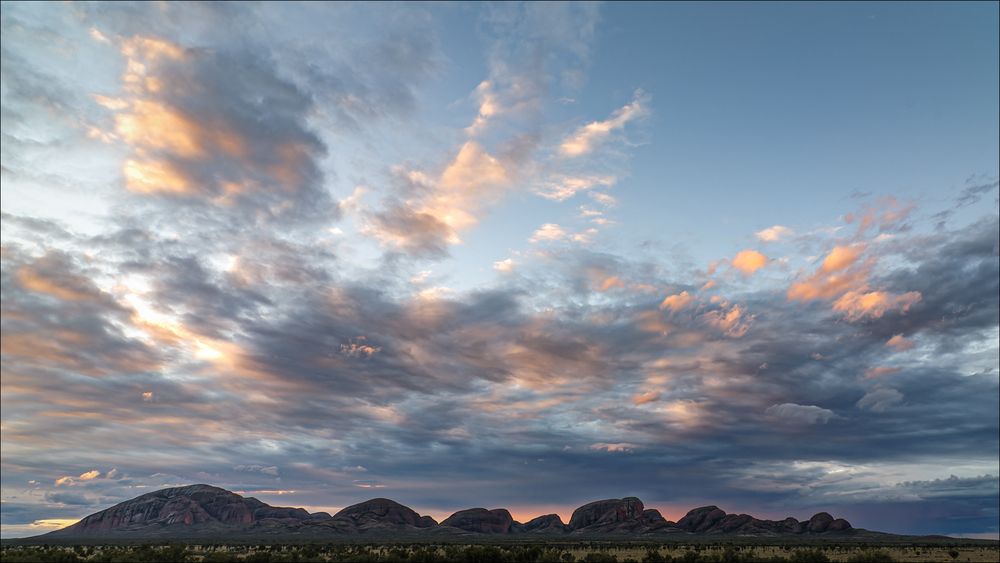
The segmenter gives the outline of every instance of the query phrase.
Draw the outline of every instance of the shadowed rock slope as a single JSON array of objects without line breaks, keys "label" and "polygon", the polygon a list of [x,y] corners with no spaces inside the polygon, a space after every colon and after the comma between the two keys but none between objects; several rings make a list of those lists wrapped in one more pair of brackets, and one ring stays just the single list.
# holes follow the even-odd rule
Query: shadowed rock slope
[{"label": "shadowed rock slope", "polygon": [[392,500],[377,498],[347,507],[332,516],[324,512],[310,513],[300,508],[273,507],[258,500],[208,485],[193,485],[151,492],[91,515],[68,527],[36,538],[41,540],[104,539],[121,541],[176,538],[231,539],[267,537],[271,539],[306,540],[362,535],[383,538],[494,536],[533,535],[559,537],[589,537],[594,536],[641,537],[723,535],[774,537],[784,536],[815,537],[845,537],[856,532],[846,520],[835,519],[824,511],[803,522],[790,518],[779,521],[761,520],[745,514],[729,514],[714,506],[696,508],[675,523],[665,519],[657,510],[645,508],[641,500],[631,497],[591,502],[575,510],[567,525],[555,514],[540,516],[525,523],[515,521],[508,510],[477,508],[458,511],[440,523]]}]

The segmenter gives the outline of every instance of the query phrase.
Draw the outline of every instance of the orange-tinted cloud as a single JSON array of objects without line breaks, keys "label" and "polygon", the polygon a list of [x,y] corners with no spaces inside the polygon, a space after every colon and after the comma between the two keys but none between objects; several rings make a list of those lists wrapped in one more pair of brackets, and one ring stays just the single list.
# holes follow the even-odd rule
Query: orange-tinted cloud
[{"label": "orange-tinted cloud", "polygon": [[901,334],[896,334],[885,343],[885,346],[893,348],[899,351],[906,351],[912,349],[915,345],[912,341],[906,338]]},{"label": "orange-tinted cloud", "polygon": [[860,244],[835,246],[824,259],[819,269],[812,275],[791,285],[787,292],[787,299],[806,301],[820,299],[833,300],[832,309],[843,314],[848,321],[856,321],[868,318],[879,318],[889,311],[898,310],[904,313],[921,300],[921,293],[913,291],[898,294],[877,290],[872,290],[869,285],[868,277],[874,265],[874,257],[862,262],[861,258],[865,250],[865,246]]},{"label": "orange-tinted cloud", "polygon": [[488,80],[484,80],[476,87],[475,94],[479,101],[479,109],[478,114],[474,121],[465,131],[471,136],[477,135],[485,129],[490,118],[500,113],[503,109],[493,88],[492,82]]},{"label": "orange-tinted cloud", "polygon": [[738,305],[733,305],[727,310],[724,308],[708,312],[702,315],[702,319],[709,325],[717,329],[730,337],[739,338],[745,335],[754,319],[754,315],[744,315],[744,310]]},{"label": "orange-tinted cloud", "polygon": [[853,321],[865,318],[879,318],[889,311],[896,310],[906,313],[911,307],[922,299],[920,292],[912,291],[899,295],[881,291],[864,292],[860,291],[849,291],[836,300],[833,305],[834,310],[845,314],[846,318]]},{"label": "orange-tinted cloud", "polygon": [[69,278],[57,279],[49,277],[44,273],[32,266],[22,266],[17,273],[17,281],[24,288],[34,292],[48,295],[64,301],[83,301],[93,299],[97,288],[89,287],[79,278],[74,276]]},{"label": "orange-tinted cloud", "polygon": [[645,108],[649,98],[641,90],[636,92],[632,102],[614,112],[608,120],[592,122],[579,128],[562,142],[560,146],[560,151],[564,156],[571,157],[581,156],[589,153],[602,143],[613,131],[622,129],[629,122],[645,116],[649,111]]},{"label": "orange-tinted cloud", "polygon": [[602,280],[597,287],[598,291],[604,292],[614,288],[619,288],[624,287],[624,283],[619,277],[615,276],[610,276]]},{"label": "orange-tinted cloud", "polygon": [[916,206],[912,203],[904,203],[891,196],[887,196],[877,200],[874,204],[866,206],[861,213],[849,213],[844,218],[847,223],[858,222],[858,234],[861,235],[873,227],[877,227],[879,231],[887,231],[896,229],[903,225]]},{"label": "orange-tinted cloud", "polygon": [[768,257],[758,251],[747,249],[739,252],[731,261],[731,265],[745,275],[749,276],[758,270],[766,266],[768,262]]},{"label": "orange-tinted cloud", "polygon": [[661,398],[661,393],[657,391],[648,391],[643,393],[637,394],[632,397],[632,401],[634,405],[638,406],[649,403],[657,401]]},{"label": "orange-tinted cloud", "polygon": [[685,308],[695,299],[686,291],[682,291],[681,293],[668,296],[660,303],[659,307],[661,310],[665,310],[669,309],[676,312]]},{"label": "orange-tinted cloud", "polygon": [[[131,151],[121,166],[126,188],[131,192],[210,202],[221,206],[248,205],[255,210],[277,216],[297,207],[321,214],[327,193],[318,186],[319,171],[315,162],[325,149],[316,136],[302,126],[302,115],[311,101],[261,65],[232,60],[209,50],[188,50],[176,44],[155,38],[136,36],[120,41],[120,51],[126,63],[122,78],[125,93],[119,98],[95,95],[95,102],[113,113],[114,126],[110,129],[95,128],[91,136],[124,143]],[[248,86],[259,86],[266,98],[249,97]]]},{"label": "orange-tinted cloud", "polygon": [[590,446],[590,449],[605,451],[611,453],[630,453],[639,447],[636,444],[624,442],[620,442],[618,443],[595,443]]},{"label": "orange-tinted cloud", "polygon": [[808,301],[819,299],[830,299],[838,297],[848,291],[866,287],[868,274],[874,262],[858,263],[864,247],[860,246],[837,246],[825,257],[819,269],[812,275],[800,281],[794,282],[787,291],[787,299],[792,300]]},{"label": "orange-tinted cloud", "polygon": [[410,252],[441,255],[446,253],[446,245],[461,243],[461,233],[477,223],[484,208],[498,200],[511,184],[514,175],[512,165],[490,154],[476,141],[467,141],[436,178],[421,171],[396,169],[397,179],[407,185],[412,197],[392,203],[381,212],[373,214],[364,229],[365,233],[375,238],[382,244]]},{"label": "orange-tinted cloud", "polygon": [[896,367],[878,366],[866,370],[864,377],[867,379],[872,379],[891,375],[900,372],[902,368]]},{"label": "orange-tinted cloud", "polygon": [[853,265],[864,250],[863,246],[853,245],[855,246],[837,246],[829,253],[822,263],[820,271],[827,273],[843,270]]},{"label": "orange-tinted cloud", "polygon": [[84,481],[92,480],[101,476],[101,472],[95,469],[95,470],[88,471],[80,475],[79,476],[79,480]]},{"label": "orange-tinted cloud", "polygon": [[776,225],[756,232],[755,235],[758,239],[764,242],[775,242],[792,234],[792,230],[787,227],[780,225]]}]

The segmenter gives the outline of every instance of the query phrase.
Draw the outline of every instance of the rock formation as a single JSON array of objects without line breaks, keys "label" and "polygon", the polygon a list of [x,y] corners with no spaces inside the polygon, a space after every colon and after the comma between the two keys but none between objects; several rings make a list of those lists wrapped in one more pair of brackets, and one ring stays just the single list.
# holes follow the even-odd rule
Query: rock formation
[{"label": "rock formation", "polygon": [[483,508],[473,508],[457,512],[441,522],[441,526],[449,526],[463,530],[472,532],[490,534],[505,534],[510,533],[514,522],[509,512],[505,509],[488,510]]},{"label": "rock formation", "polygon": [[67,535],[99,535],[106,532],[137,531],[174,525],[193,526],[245,526],[266,520],[307,520],[311,515],[302,508],[272,507],[254,498],[246,498],[221,488],[205,485],[192,485],[184,487],[171,488],[145,494],[86,517],[76,524],[59,531]]},{"label": "rock formation", "polygon": [[73,525],[38,538],[42,539],[103,538],[129,541],[148,538],[271,538],[320,539],[362,534],[374,538],[405,538],[428,534],[442,538],[466,536],[472,534],[507,535],[530,534],[549,536],[576,536],[655,537],[659,534],[753,536],[839,536],[858,533],[848,522],[821,511],[804,523],[790,517],[780,521],[760,520],[746,514],[729,514],[714,505],[693,509],[676,523],[668,521],[656,509],[646,509],[638,498],[629,497],[591,502],[575,510],[567,525],[555,514],[540,516],[523,524],[515,521],[507,509],[473,508],[456,512],[440,523],[390,499],[376,498],[347,507],[332,516],[325,512],[310,513],[301,508],[273,507],[258,500],[208,485],[192,485],[148,493],[89,516]]},{"label": "rock formation", "polygon": [[333,519],[348,522],[360,531],[369,530],[375,528],[388,528],[409,526],[416,528],[424,528],[436,525],[435,521],[429,517],[422,517],[410,508],[389,499],[381,498],[376,498],[344,508],[333,516]]},{"label": "rock formation", "polygon": [[573,512],[569,524],[569,528],[575,531],[585,530],[598,531],[611,531],[623,528],[622,524],[630,524],[641,520],[644,509],[642,502],[636,497],[627,497],[622,499],[611,499],[592,502],[580,507]]}]

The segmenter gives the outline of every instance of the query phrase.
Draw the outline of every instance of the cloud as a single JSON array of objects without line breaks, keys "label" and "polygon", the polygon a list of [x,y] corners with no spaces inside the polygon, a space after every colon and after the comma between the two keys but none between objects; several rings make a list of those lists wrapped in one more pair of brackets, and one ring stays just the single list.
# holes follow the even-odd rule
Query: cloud
[{"label": "cloud", "polygon": [[503,260],[497,261],[493,263],[493,269],[499,272],[504,273],[509,273],[513,271],[515,264],[511,257]]},{"label": "cloud", "polygon": [[1000,483],[997,476],[987,474],[971,477],[959,477],[953,474],[943,479],[905,481],[896,484],[897,488],[914,492],[924,499],[937,498],[973,497],[982,496],[996,496],[1000,489]]},{"label": "cloud", "polygon": [[555,201],[563,201],[573,197],[580,192],[588,190],[598,186],[609,186],[614,185],[617,180],[614,176],[562,176],[551,180],[542,185],[536,192],[543,198]]},{"label": "cloud", "polygon": [[749,249],[740,251],[731,261],[731,265],[742,273],[747,276],[751,275],[758,270],[766,266],[769,260],[768,257],[758,251]]},{"label": "cloud", "polygon": [[16,273],[17,283],[26,290],[50,296],[62,301],[94,301],[102,299],[101,292],[92,284],[88,278],[70,272],[71,267],[66,256],[59,253],[51,253],[19,268]]},{"label": "cloud", "polygon": [[625,283],[617,276],[609,276],[601,280],[599,284],[596,285],[597,290],[603,292],[608,291],[615,288],[621,288],[625,287]]},{"label": "cloud", "polygon": [[384,209],[372,215],[369,223],[365,228],[364,232],[373,236],[383,244],[417,256],[428,257],[442,257],[448,254],[448,241],[454,239],[455,235],[449,226],[430,213],[416,211],[403,203],[389,203]]},{"label": "cloud", "polygon": [[564,239],[568,236],[565,230],[557,224],[551,223],[544,224],[535,231],[529,239],[530,242],[535,243],[546,241],[555,241]]},{"label": "cloud", "polygon": [[[487,153],[482,146],[477,143],[470,141],[464,144],[456,155],[454,159],[441,174],[440,182],[443,189],[454,194],[462,194],[487,189],[506,184],[510,180],[508,171],[504,165],[494,157]],[[440,199],[449,199],[442,195]]]},{"label": "cloud", "polygon": [[561,154],[568,157],[577,157],[588,154],[604,142],[615,131],[623,129],[627,123],[645,117],[648,113],[649,96],[641,90],[637,90],[630,103],[615,111],[606,121],[595,121],[579,128],[561,142],[560,149]]},{"label": "cloud", "polygon": [[891,196],[885,196],[868,205],[859,213],[848,213],[844,218],[846,223],[858,223],[858,236],[864,235],[868,230],[875,228],[881,233],[889,233],[895,231],[903,230],[907,228],[906,222],[916,207],[915,203],[904,203]]},{"label": "cloud", "polygon": [[101,472],[95,469],[95,470],[86,471],[77,477],[65,476],[60,477],[54,481],[55,486],[71,486],[80,483],[94,480],[101,476]]},{"label": "cloud", "polygon": [[761,242],[776,242],[793,234],[793,232],[790,228],[780,225],[776,225],[756,232],[755,235]]},{"label": "cloud", "polygon": [[678,294],[669,295],[660,303],[659,307],[661,310],[665,310],[669,309],[676,312],[682,310],[692,303],[694,299],[687,291],[683,291]]},{"label": "cloud", "polygon": [[488,87],[477,87],[476,97],[479,102],[478,115],[468,133],[475,134],[482,132],[493,117],[499,115],[528,124],[539,119],[548,100],[573,97],[581,85],[600,15],[600,6],[596,4],[543,3],[515,4],[495,4],[480,12],[480,29],[484,31],[489,42],[488,62],[489,68]]},{"label": "cloud", "polygon": [[590,449],[602,451],[610,453],[631,453],[638,447],[637,445],[625,442],[619,443],[595,443],[590,445]]},{"label": "cloud", "polygon": [[38,258],[25,254],[16,244],[7,244],[5,248],[3,264],[4,312],[3,337],[0,341],[0,349],[5,358],[49,369],[69,369],[81,375],[100,377],[115,374],[144,372],[155,368],[161,360],[156,351],[123,329],[130,325],[131,312],[92,282],[86,269],[67,253],[53,250]]},{"label": "cloud", "polygon": [[889,347],[901,352],[912,349],[915,345],[913,341],[906,338],[901,334],[894,334],[885,344],[885,346]]},{"label": "cloud", "polygon": [[89,32],[90,36],[96,41],[107,44],[110,44],[111,42],[100,30],[95,27],[90,27]]},{"label": "cloud", "polygon": [[355,487],[367,489],[377,488],[385,488],[384,484],[378,481],[374,480],[356,480],[352,482]]},{"label": "cloud", "polygon": [[787,299],[805,301],[823,299],[832,299],[832,310],[843,314],[846,319],[853,322],[869,319],[877,319],[889,312],[895,311],[904,314],[923,299],[920,291],[908,291],[898,294],[882,290],[871,290],[869,278],[876,263],[874,257],[861,263],[861,257],[866,248],[863,244],[835,246],[824,259],[819,269],[813,274],[804,279],[792,283],[787,292]]},{"label": "cloud", "polygon": [[833,309],[844,314],[849,321],[855,321],[867,318],[879,318],[890,311],[897,310],[902,313],[908,312],[910,308],[921,300],[921,293],[912,291],[897,295],[881,291],[865,292],[849,291],[836,300],[833,304]]},{"label": "cloud", "polygon": [[661,393],[657,391],[648,391],[639,394],[633,395],[632,400],[633,404],[637,406],[657,401],[661,399]]},{"label": "cloud", "polygon": [[617,204],[617,200],[612,196],[602,192],[598,192],[592,191],[587,194],[598,203],[606,207],[613,207]]},{"label": "cloud", "polygon": [[815,424],[819,423],[826,424],[829,420],[835,416],[833,411],[813,405],[802,405],[791,403],[774,404],[766,409],[765,413],[771,416],[787,420],[791,422],[806,424]]},{"label": "cloud", "polygon": [[365,343],[366,337],[358,337],[346,344],[341,344],[340,351],[343,355],[354,358],[370,358],[380,351],[382,347],[372,346]]},{"label": "cloud", "polygon": [[257,464],[249,464],[251,465],[241,464],[233,467],[233,470],[239,472],[244,472],[259,473],[275,477],[279,476],[279,470],[277,466],[265,466]]},{"label": "cloud", "polygon": [[904,398],[903,394],[896,390],[891,388],[884,388],[880,387],[867,392],[862,398],[857,401],[856,406],[861,409],[879,413],[885,412],[896,406],[902,402]]},{"label": "cloud", "polygon": [[958,197],[956,202],[958,206],[962,207],[972,205],[976,203],[985,195],[1000,187],[1000,181],[995,180],[976,183],[970,177],[970,181],[967,181],[967,187],[964,188]]},{"label": "cloud", "polygon": [[504,162],[490,154],[479,144],[473,141],[465,142],[453,158],[437,177],[432,177],[421,171],[398,168],[393,173],[398,186],[397,191],[407,194],[406,199],[387,198],[382,210],[371,214],[363,231],[386,246],[422,257],[441,257],[447,255],[447,245],[461,243],[460,233],[475,225],[486,207],[498,200],[509,186],[513,176],[510,162]]},{"label": "cloud", "polygon": [[867,369],[864,376],[867,379],[877,378],[895,374],[900,372],[902,368],[896,367],[879,366]]},{"label": "cloud", "polygon": [[473,123],[466,130],[468,135],[473,136],[479,133],[486,127],[488,120],[502,110],[498,102],[497,96],[492,90],[492,83],[488,80],[483,80],[477,87],[474,94],[479,101],[479,109],[478,114]]},{"label": "cloud", "polygon": [[835,246],[824,259],[820,268],[820,272],[827,274],[845,269],[855,264],[861,254],[864,250],[864,247],[859,245],[854,245],[850,246]]},{"label": "cloud", "polygon": [[701,317],[706,324],[733,338],[742,338],[748,331],[754,320],[754,315],[745,315],[745,309],[738,305],[733,305],[728,308],[724,307],[704,313]]},{"label": "cloud", "polygon": [[244,53],[235,54],[207,49],[187,49],[161,38],[137,36],[121,39],[120,49],[125,62],[123,97],[96,96],[96,101],[113,113],[114,127],[103,132],[127,145],[130,151],[121,168],[127,189],[138,194],[171,198],[181,202],[209,204],[224,210],[240,210],[256,218],[274,218],[283,216],[336,218],[338,210],[322,185],[322,176],[317,161],[327,153],[323,142],[305,126],[305,118],[311,107],[311,98],[280,77],[269,63]]},{"label": "cloud", "polygon": [[84,494],[68,492],[51,492],[45,494],[45,501],[50,503],[77,506],[91,506],[95,504],[94,501],[89,498]]}]

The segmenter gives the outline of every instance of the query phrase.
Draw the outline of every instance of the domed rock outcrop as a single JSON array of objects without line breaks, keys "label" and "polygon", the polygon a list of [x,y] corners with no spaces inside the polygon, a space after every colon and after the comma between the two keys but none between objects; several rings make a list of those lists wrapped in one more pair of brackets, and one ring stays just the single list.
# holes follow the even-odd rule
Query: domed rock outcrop
[{"label": "domed rock outcrop", "polygon": [[745,514],[728,514],[712,526],[712,531],[722,533],[729,533],[737,531],[743,528],[749,524],[753,523],[754,519],[752,516]]},{"label": "domed rock outcrop", "polygon": [[194,528],[215,525],[242,527],[269,520],[296,521],[304,520],[310,517],[308,512],[300,508],[272,507],[254,498],[246,498],[221,488],[201,484],[165,489],[142,495],[86,517],[76,524],[59,531],[59,535],[94,535],[135,531],[146,531],[166,527],[187,527]]},{"label": "domed rock outcrop", "polygon": [[821,533],[826,532],[834,520],[831,515],[825,512],[816,513],[808,522],[807,527],[808,532],[813,533]]},{"label": "domed rock outcrop", "polygon": [[567,527],[562,521],[560,517],[556,514],[550,514],[537,517],[519,526],[518,532],[533,533],[556,532],[561,533],[567,531]]},{"label": "domed rock outcrop", "polygon": [[483,508],[473,508],[456,512],[442,522],[441,526],[449,526],[471,532],[493,534],[510,534],[514,521],[509,512],[505,509],[488,510]]},{"label": "domed rock outcrop", "polygon": [[842,532],[847,531],[853,529],[852,525],[846,520],[842,518],[834,519],[830,524],[827,529],[828,532]]},{"label": "domed rock outcrop", "polygon": [[645,509],[642,513],[641,517],[644,523],[651,525],[664,524],[668,523],[666,520],[657,509]]},{"label": "domed rock outcrop", "polygon": [[726,512],[713,505],[693,509],[677,522],[677,527],[690,532],[703,532],[709,530],[718,522],[726,517]]},{"label": "domed rock outcrop", "polygon": [[805,530],[805,524],[792,517],[785,518],[786,519],[776,523],[777,530],[781,532],[798,534],[801,533]]},{"label": "domed rock outcrop", "polygon": [[433,519],[422,518],[419,514],[408,507],[389,499],[381,498],[376,498],[344,508],[333,516],[334,520],[348,521],[354,526],[362,530],[378,527],[389,527],[410,526],[418,528],[427,527],[433,524]]},{"label": "domed rock outcrop", "polygon": [[598,501],[587,504],[575,510],[569,522],[569,528],[575,531],[591,528],[618,528],[617,524],[637,522],[641,519],[644,509],[643,503],[637,497],[627,497],[620,499],[611,499]]}]

